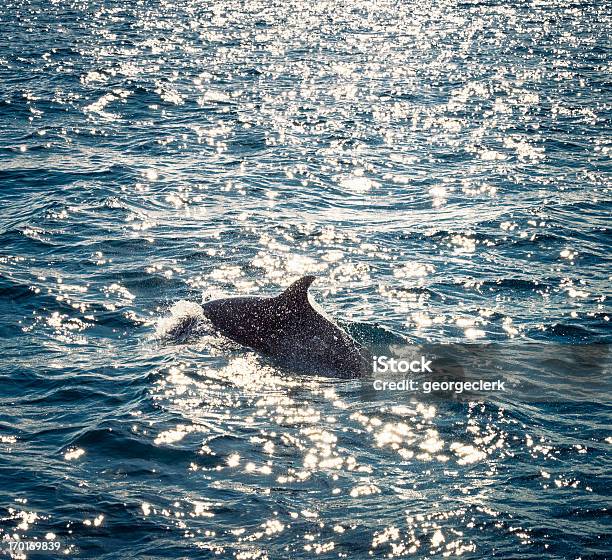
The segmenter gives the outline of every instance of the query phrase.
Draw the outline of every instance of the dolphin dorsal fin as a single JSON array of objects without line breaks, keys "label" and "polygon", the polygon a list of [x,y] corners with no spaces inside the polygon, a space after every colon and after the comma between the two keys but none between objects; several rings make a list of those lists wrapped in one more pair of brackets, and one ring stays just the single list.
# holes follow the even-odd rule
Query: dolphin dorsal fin
[{"label": "dolphin dorsal fin", "polygon": [[302,305],[309,304],[308,295],[308,289],[317,277],[311,275],[307,275],[299,279],[290,285],[283,293],[278,296],[278,298],[290,304],[296,305]]}]

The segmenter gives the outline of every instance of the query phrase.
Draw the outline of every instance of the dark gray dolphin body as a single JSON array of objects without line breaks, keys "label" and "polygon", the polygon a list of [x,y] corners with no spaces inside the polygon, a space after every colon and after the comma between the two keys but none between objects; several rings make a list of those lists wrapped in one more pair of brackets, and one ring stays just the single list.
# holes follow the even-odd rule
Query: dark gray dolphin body
[{"label": "dark gray dolphin body", "polygon": [[309,299],[308,290],[315,276],[303,276],[277,297],[239,297],[216,300],[203,304],[204,314],[220,332],[232,340],[275,358],[279,358],[300,368],[322,370],[343,377],[357,377],[371,370],[372,359],[369,353],[321,311],[315,309]]}]

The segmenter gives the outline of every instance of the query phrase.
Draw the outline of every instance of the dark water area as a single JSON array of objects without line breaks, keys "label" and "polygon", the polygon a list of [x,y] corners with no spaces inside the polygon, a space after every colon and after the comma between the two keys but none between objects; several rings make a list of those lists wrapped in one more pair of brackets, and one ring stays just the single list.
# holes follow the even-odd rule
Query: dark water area
[{"label": "dark water area", "polygon": [[[609,380],[610,294],[611,10],[606,2],[383,1],[9,2],[0,7],[0,553],[16,558],[234,558],[238,560],[333,558],[605,559],[610,557],[610,386],[590,378],[587,392],[566,384],[561,398],[528,399],[512,394],[469,400],[384,392],[366,399],[361,382],[292,371],[201,327],[201,302],[226,295],[274,295],[303,274],[318,275],[311,294],[356,338],[372,346],[403,344],[494,344],[507,355],[507,373],[553,393],[567,347],[601,348],[601,354],[585,354],[601,380]],[[543,373],[524,361],[517,349],[540,344],[552,353]],[[10,540],[46,544],[47,551],[10,551]]]}]

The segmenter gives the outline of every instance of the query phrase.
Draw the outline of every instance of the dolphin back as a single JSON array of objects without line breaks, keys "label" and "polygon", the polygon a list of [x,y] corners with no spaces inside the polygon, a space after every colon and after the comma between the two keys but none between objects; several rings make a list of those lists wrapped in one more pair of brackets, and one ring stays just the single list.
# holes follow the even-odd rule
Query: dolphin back
[{"label": "dolphin back", "polygon": [[222,334],[234,341],[273,357],[281,359],[300,369],[332,373],[341,377],[358,377],[370,370],[371,358],[370,354],[348,334],[323,313],[314,308],[309,298],[308,291],[316,276],[304,276],[289,286],[286,290],[276,297],[240,297],[215,300],[203,305],[204,314]]}]

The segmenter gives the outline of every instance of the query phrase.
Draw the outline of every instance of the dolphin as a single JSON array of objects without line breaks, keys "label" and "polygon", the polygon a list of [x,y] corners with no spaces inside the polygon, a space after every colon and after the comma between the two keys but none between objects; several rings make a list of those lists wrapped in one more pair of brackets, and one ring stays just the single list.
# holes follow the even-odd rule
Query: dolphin
[{"label": "dolphin", "polygon": [[371,371],[372,355],[342,329],[314,303],[310,301],[308,291],[316,277],[309,275],[301,278],[289,286],[284,292],[274,297],[236,297],[213,300],[202,305],[203,312],[217,330],[229,339],[300,369],[330,374],[345,378],[359,377]]}]

